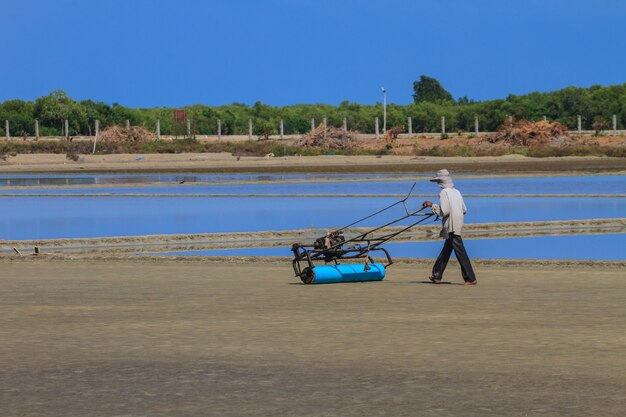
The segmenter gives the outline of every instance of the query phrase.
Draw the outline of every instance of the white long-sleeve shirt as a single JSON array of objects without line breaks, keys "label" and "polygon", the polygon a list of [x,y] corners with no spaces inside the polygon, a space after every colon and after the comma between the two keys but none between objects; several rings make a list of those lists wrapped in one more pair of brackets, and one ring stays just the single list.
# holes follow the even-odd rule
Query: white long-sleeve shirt
[{"label": "white long-sleeve shirt", "polygon": [[432,211],[442,218],[442,229],[440,235],[444,240],[448,238],[449,233],[453,233],[460,236],[464,222],[464,216],[467,211],[462,195],[456,188],[443,188],[440,193],[440,205],[433,204]]}]

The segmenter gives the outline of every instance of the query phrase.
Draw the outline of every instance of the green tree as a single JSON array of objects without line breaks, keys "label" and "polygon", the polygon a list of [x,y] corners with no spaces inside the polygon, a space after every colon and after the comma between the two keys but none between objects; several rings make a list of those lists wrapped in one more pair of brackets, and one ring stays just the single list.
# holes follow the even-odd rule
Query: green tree
[{"label": "green tree", "polygon": [[10,124],[9,128],[11,136],[33,135],[34,131],[33,103],[20,100],[10,100],[0,104],[0,120],[3,136],[4,134],[5,120],[8,120]]},{"label": "green tree", "polygon": [[256,119],[254,127],[254,133],[259,136],[260,139],[269,139],[270,135],[276,134],[276,129],[273,124],[270,120]]},{"label": "green tree", "polygon": [[452,95],[446,90],[442,86],[439,81],[434,78],[423,75],[421,75],[420,80],[413,83],[413,88],[414,92],[413,97],[415,103],[428,102],[437,103],[452,102],[454,101]]},{"label": "green tree", "polygon": [[41,124],[51,133],[56,134],[60,134],[65,119],[69,120],[69,134],[74,135],[86,134],[88,131],[87,127],[88,125],[87,112],[83,106],[70,98],[63,90],[55,90],[47,96],[38,98],[35,102],[34,113],[35,118],[39,119]]},{"label": "green tree", "polygon": [[[543,93],[535,92],[524,95],[510,95],[505,99],[476,102],[464,97],[455,102],[447,91],[434,79],[424,76],[414,85],[416,102],[408,105],[389,104],[387,110],[387,126],[406,126],[407,117],[412,117],[413,132],[440,132],[440,117],[445,115],[447,131],[453,132],[459,129],[473,131],[474,117],[478,117],[481,131],[495,131],[509,115],[517,119],[540,120],[545,116],[550,120],[559,121],[572,129],[576,128],[578,115],[582,116],[583,128],[590,129],[595,121],[604,120],[607,128],[612,128],[612,115],[617,115],[618,128],[626,127],[626,84],[602,87],[597,85],[587,88],[570,87],[555,91]],[[128,108],[118,104],[110,105],[90,100],[75,102],[63,90],[57,90],[32,102],[11,100],[0,103],[0,138],[3,134],[4,120],[10,120],[11,135],[34,134],[34,119],[39,119],[40,132],[42,136],[60,135],[65,118],[70,121],[70,135],[93,133],[94,120],[99,120],[102,130],[114,123],[124,125],[127,119],[134,125],[142,125],[151,130],[155,129],[156,121],[160,120],[161,133],[165,135],[174,133],[173,108]],[[187,115],[191,118],[193,132],[200,134],[215,134],[218,118],[221,122],[223,135],[248,135],[248,119],[253,119],[254,126],[259,127],[267,123],[275,134],[282,118],[286,134],[304,134],[309,131],[312,117],[318,126],[326,117],[329,126],[341,127],[345,116],[350,130],[373,134],[375,129],[375,117],[382,121],[382,104],[366,105],[344,101],[338,106],[319,104],[302,104],[280,107],[276,107],[257,102],[252,106],[236,103],[220,106],[208,106],[200,104],[186,107]]]}]

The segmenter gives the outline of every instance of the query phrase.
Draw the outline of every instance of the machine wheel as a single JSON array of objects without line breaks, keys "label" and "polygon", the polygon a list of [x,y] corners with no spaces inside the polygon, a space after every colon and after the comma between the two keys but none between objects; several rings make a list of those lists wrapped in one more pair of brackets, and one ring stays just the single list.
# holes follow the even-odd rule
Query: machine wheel
[{"label": "machine wheel", "polygon": [[311,284],[313,281],[315,277],[314,273],[313,268],[309,267],[306,267],[299,276],[304,284]]}]

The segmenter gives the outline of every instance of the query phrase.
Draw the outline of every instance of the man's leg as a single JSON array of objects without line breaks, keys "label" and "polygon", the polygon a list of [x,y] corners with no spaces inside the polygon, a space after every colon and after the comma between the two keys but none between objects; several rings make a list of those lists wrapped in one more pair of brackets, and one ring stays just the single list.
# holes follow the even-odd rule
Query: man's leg
[{"label": "man's leg", "polygon": [[448,262],[453,248],[452,242],[451,235],[445,241],[442,249],[433,267],[432,272],[432,277],[437,280],[441,280],[444,272],[446,268]]},{"label": "man's leg", "polygon": [[471,263],[464,246],[461,236],[453,234],[451,234],[450,237],[455,254],[456,257],[460,265],[464,281],[468,282],[472,282],[476,281],[476,279]]}]

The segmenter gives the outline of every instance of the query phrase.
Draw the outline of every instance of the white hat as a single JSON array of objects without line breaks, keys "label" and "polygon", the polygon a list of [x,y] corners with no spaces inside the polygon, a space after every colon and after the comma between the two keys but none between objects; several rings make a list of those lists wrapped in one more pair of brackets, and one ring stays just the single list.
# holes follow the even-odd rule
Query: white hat
[{"label": "white hat", "polygon": [[431,182],[443,183],[452,182],[452,180],[449,173],[447,169],[442,169],[437,172],[437,173],[435,177],[430,179]]}]

